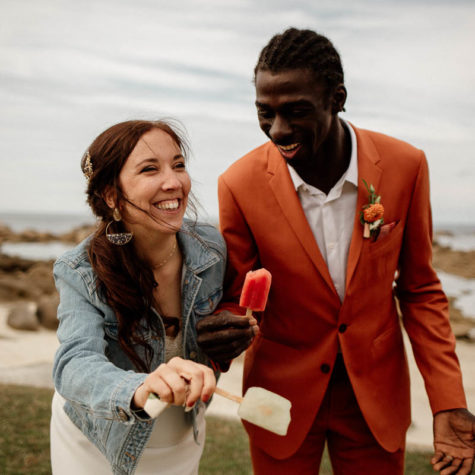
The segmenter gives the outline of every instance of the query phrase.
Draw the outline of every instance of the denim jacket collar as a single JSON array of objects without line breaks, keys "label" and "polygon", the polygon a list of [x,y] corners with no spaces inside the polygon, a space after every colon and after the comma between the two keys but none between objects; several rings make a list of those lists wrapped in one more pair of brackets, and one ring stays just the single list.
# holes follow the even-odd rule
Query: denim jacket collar
[{"label": "denim jacket collar", "polygon": [[212,248],[210,248],[209,243],[205,243],[199,236],[194,233],[192,228],[186,219],[177,235],[179,244],[183,252],[184,260],[184,264],[186,268],[195,274],[199,274],[208,268],[217,263],[220,259],[218,252],[213,252]]}]

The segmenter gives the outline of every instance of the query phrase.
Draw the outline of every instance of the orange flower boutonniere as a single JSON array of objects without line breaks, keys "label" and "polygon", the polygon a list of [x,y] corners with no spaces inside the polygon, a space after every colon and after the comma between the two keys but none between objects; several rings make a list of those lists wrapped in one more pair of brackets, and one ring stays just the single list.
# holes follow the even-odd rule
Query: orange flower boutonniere
[{"label": "orange flower boutonniere", "polygon": [[360,223],[364,226],[363,235],[364,238],[371,238],[375,241],[377,239],[381,226],[384,222],[384,206],[380,203],[381,199],[381,196],[377,195],[373,185],[368,186],[365,180],[362,180],[369,194],[369,203],[363,206],[360,216]]}]

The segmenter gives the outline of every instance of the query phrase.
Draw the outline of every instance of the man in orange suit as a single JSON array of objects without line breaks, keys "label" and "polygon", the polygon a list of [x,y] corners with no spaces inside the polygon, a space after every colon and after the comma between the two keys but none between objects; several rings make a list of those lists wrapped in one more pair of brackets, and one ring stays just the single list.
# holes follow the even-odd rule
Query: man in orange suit
[{"label": "man in orange suit", "polygon": [[[228,246],[228,272],[220,314],[206,318],[198,326],[199,342],[211,358],[223,367],[252,342],[245,355],[244,388],[262,386],[292,401],[291,422],[286,436],[280,436],[246,423],[255,474],[317,474],[326,441],[335,474],[403,474],[405,437],[410,421],[409,377],[400,321],[405,327],[424,380],[434,418],[434,469],[446,473],[470,474],[474,459],[475,417],[467,410],[459,365],[455,352],[455,340],[450,327],[447,301],[432,265],[432,231],[427,160],[422,151],[394,138],[358,128],[337,116],[344,108],[347,95],[340,58],[330,40],[312,31],[291,29],[273,37],[262,51],[255,69],[256,103],[259,125],[270,140],[236,162],[219,178],[220,225]],[[247,321],[237,303],[246,273],[263,266],[272,273],[272,285],[266,309],[256,320]]]}]

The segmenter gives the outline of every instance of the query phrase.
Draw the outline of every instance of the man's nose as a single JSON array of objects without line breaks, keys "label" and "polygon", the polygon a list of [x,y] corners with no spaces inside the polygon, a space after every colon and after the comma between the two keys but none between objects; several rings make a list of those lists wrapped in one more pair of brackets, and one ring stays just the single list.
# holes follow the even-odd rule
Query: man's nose
[{"label": "man's nose", "polygon": [[284,118],[278,115],[274,119],[272,124],[269,130],[269,134],[271,139],[276,142],[279,142],[284,140],[292,133],[292,129],[288,121]]}]

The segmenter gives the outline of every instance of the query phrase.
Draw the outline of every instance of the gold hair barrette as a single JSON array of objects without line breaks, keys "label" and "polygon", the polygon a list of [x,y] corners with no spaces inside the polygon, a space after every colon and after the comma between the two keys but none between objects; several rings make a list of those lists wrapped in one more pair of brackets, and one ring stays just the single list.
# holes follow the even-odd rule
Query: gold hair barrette
[{"label": "gold hair barrette", "polygon": [[93,174],[93,168],[91,158],[89,151],[88,150],[85,154],[85,159],[83,172],[88,181],[89,181]]}]

